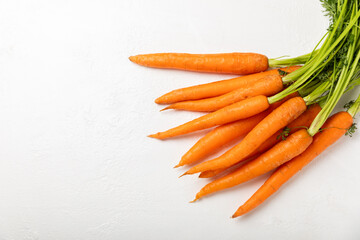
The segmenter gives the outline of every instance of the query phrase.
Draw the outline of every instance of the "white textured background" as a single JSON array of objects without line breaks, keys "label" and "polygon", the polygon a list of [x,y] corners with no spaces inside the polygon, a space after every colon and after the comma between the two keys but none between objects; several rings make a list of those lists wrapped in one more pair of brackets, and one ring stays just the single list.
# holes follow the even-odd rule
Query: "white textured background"
[{"label": "white textured background", "polygon": [[325,32],[328,24],[318,0],[261,0],[253,1],[135,0],[0,0],[0,240],[134,239],[360,239],[360,190],[359,133],[352,138],[344,138],[293,179],[268,201],[251,214],[235,220],[228,218],[264,181],[264,177],[192,204],[187,203],[206,182],[193,176],[177,178],[185,169],[172,169],[182,155],[201,135],[197,134],[163,142],[144,137],[150,133],[166,129],[191,119],[200,114],[181,112],[159,112],[161,107],[152,103],[156,97],[172,89],[232,77],[165,70],[147,69],[131,63],[126,57],[134,54],[167,51],[201,53],[243,51],[253,51],[276,57],[287,54],[294,56],[310,51]]}]

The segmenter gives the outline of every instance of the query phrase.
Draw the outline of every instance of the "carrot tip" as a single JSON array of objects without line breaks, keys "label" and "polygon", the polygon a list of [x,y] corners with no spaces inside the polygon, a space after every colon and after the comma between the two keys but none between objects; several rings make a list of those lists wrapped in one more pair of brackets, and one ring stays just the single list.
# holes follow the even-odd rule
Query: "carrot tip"
[{"label": "carrot tip", "polygon": [[158,134],[151,134],[146,137],[154,138],[159,139],[160,139],[158,136]]},{"label": "carrot tip", "polygon": [[177,168],[183,165],[178,164],[176,165],[172,168]]},{"label": "carrot tip", "polygon": [[197,201],[198,199],[196,197],[195,199],[189,202],[189,203],[193,203]]},{"label": "carrot tip", "polygon": [[236,218],[241,216],[245,214],[247,212],[245,211],[241,208],[237,210],[232,216],[232,218]]},{"label": "carrot tip", "polygon": [[130,56],[128,59],[132,62],[134,62],[135,58],[134,60],[135,56]]},{"label": "carrot tip", "polygon": [[161,104],[162,105],[167,104],[171,104],[171,102],[169,102],[166,98],[166,96],[164,99],[164,96],[161,96],[155,99],[155,101],[156,104]]},{"label": "carrot tip", "polygon": [[160,112],[164,111],[165,110],[171,109],[171,106],[167,106],[169,107],[166,107],[160,110]]},{"label": "carrot tip", "polygon": [[177,178],[180,178],[185,175],[188,175],[188,172],[186,172],[184,173]]}]

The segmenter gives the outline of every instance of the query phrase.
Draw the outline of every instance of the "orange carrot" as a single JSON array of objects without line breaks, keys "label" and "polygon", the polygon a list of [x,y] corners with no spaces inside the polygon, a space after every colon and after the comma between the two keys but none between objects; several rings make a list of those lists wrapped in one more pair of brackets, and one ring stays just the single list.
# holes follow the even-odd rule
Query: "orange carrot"
[{"label": "orange carrot", "polygon": [[302,129],[292,134],[285,140],[280,142],[268,151],[264,153],[256,159],[247,163],[242,166],[236,171],[214,181],[208,184],[199,191],[196,196],[195,201],[209,194],[228,188],[232,187],[250,180],[268,172],[304,152],[311,143],[313,138],[308,134],[307,130]]},{"label": "orange carrot", "polygon": [[238,120],[238,121],[219,126],[208,133],[203,137],[184,155],[179,163],[176,167],[182,166],[196,162],[217,151],[225,145],[246,134],[264,118],[272,111],[279,106],[284,102],[289,99],[293,97],[299,96],[297,92],[292,94],[291,94],[282,100],[278,102],[271,104],[268,110],[249,118]]},{"label": "orange carrot", "polygon": [[255,97],[246,99],[223,108],[219,110],[205,115],[184,124],[174,128],[168,130],[164,132],[161,132],[148,136],[159,139],[164,139],[181,135],[200,130],[205,129],[235,121],[240,119],[244,119],[255,115],[266,110],[269,106],[268,99],[264,96],[257,96]]},{"label": "orange carrot", "polygon": [[263,72],[235,78],[204,84],[174,90],[156,99],[155,102],[159,104],[169,104],[182,101],[202,99],[206,98],[219,96],[227,93],[239,88],[245,89],[249,86],[257,82],[258,80],[268,76],[277,76],[281,77],[280,71],[285,71],[286,73],[290,73],[300,68],[300,66],[292,66],[290,67],[270,70]]},{"label": "orange carrot", "polygon": [[[300,128],[308,128],[321,110],[321,108],[318,104],[314,104],[310,106],[309,106],[307,110],[297,118],[293,121],[289,123],[287,127],[289,130],[288,134],[290,134],[296,131]],[[277,143],[282,140],[280,136],[283,132],[285,130],[281,129],[274,134],[263,143],[254,153],[260,153],[265,151],[269,149]]]},{"label": "orange carrot", "polygon": [[244,119],[239,120],[235,122],[222,125],[214,129],[199,140],[181,159],[179,163],[176,167],[178,167],[196,162],[215,152],[225,145],[234,140],[243,136],[249,132],[263,119],[269,114],[269,109],[252,117]]},{"label": "orange carrot", "polygon": [[209,170],[219,169],[228,167],[247,158],[251,154],[264,142],[272,135],[277,131],[287,125],[303,113],[306,109],[306,104],[301,97],[296,97],[290,99],[277,108],[273,111],[266,117],[251,131],[247,135],[240,143],[219,157],[199,164],[193,167],[187,171],[184,175],[188,174],[192,174]]},{"label": "orange carrot", "polygon": [[133,62],[143,66],[157,68],[162,68],[183,70],[201,72],[219,73],[234,74],[248,74],[261,72],[268,69],[268,58],[264,55],[253,53],[230,53],[208,54],[198,54],[176,53],[158,53],[154,54],[148,54],[132,56],[129,59]]},{"label": "orange carrot", "polygon": [[[321,108],[318,104],[314,104],[310,106],[309,106],[307,110],[287,126],[289,130],[288,134],[291,134],[296,131],[300,128],[308,128],[321,110]],[[254,155],[262,153],[273,147],[276,144],[282,140],[283,139],[279,136],[282,134],[283,130],[279,130],[278,132],[274,134],[268,139],[258,148],[249,156],[251,157]],[[199,175],[199,178],[206,178],[213,177],[227,170],[229,168],[222,168],[224,169],[211,170],[203,172]]]},{"label": "orange carrot", "polygon": [[200,173],[199,178],[208,178],[217,177],[220,175],[224,175],[225,172],[227,174],[236,170],[240,167],[248,162],[253,160],[260,156],[260,154],[254,154],[256,155],[252,155],[245,160],[233,165],[228,168],[214,170],[210,170],[203,172]]},{"label": "orange carrot", "polygon": [[233,217],[237,217],[245,214],[257,207],[274,193],[286,182],[321,153],[346,133],[346,129],[350,128],[353,123],[353,118],[348,112],[339,112],[328,119],[323,126],[324,130],[318,133],[314,136],[313,142],[303,153],[279,167],[245,204],[238,208]]},{"label": "orange carrot", "polygon": [[227,170],[229,168],[222,168],[224,169],[211,170],[205,171],[200,173],[199,178],[211,178],[217,176]]},{"label": "orange carrot", "polygon": [[308,128],[322,109],[319,104],[315,103],[315,104],[310,105],[307,109],[301,116],[290,123],[287,127],[289,128],[290,132],[289,131],[290,134],[298,130],[299,127],[303,127]]},{"label": "orange carrot", "polygon": [[279,92],[283,89],[283,85],[281,77],[276,75],[270,75],[258,80],[258,81],[251,85],[249,85],[245,88],[240,88],[232,91],[226,94],[216,97],[198,100],[192,101],[187,101],[175,103],[163,109],[164,110],[169,109],[186,110],[190,111],[207,112],[215,111],[219,109],[239,101],[243,100],[247,98],[256,96],[260,95],[269,96],[273,95]]},{"label": "orange carrot", "polygon": [[292,98],[299,97],[300,97],[299,93],[297,92],[293,92],[295,93],[292,93],[285,97],[281,100],[277,102],[270,104],[269,110],[270,109],[272,111],[279,107],[280,106],[288,100]]}]

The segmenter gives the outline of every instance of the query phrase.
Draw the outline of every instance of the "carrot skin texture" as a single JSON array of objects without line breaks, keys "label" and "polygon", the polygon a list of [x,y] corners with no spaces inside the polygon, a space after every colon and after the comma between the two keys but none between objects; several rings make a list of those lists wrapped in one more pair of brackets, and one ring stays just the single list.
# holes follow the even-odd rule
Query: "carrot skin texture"
[{"label": "carrot skin texture", "polygon": [[[321,107],[317,104],[312,104],[314,105],[309,106],[307,110],[297,118],[286,126],[290,129],[290,130],[289,134],[293,133],[301,128],[308,128],[321,110]],[[283,130],[281,129],[274,134],[255,151],[255,153],[260,153],[265,151],[269,149],[276,144],[282,140],[281,137],[279,137]]]},{"label": "carrot skin texture", "polygon": [[278,102],[274,103],[270,105],[269,109],[252,117],[245,119],[243,119],[217,127],[200,139],[188,152],[184,154],[180,162],[176,167],[178,167],[196,162],[217,151],[224,145],[232,141],[245,135],[246,134],[272,111],[289,99],[295,97],[299,96],[298,93],[293,93],[282,100]]},{"label": "carrot skin texture", "polygon": [[301,97],[296,97],[290,99],[277,108],[273,111],[248,133],[246,137],[237,145],[219,157],[199,164],[195,166],[188,170],[185,174],[190,174],[229,167],[236,163],[246,159],[251,154],[263,143],[271,136],[277,131],[287,125],[303,113],[306,109],[306,105],[304,101]]},{"label": "carrot skin texture", "polygon": [[290,135],[286,140],[280,142],[268,151],[259,156],[258,158],[243,165],[236,171],[214,181],[208,184],[199,191],[196,196],[195,200],[199,199],[209,194],[235,186],[250,180],[261,175],[266,173],[297,156],[306,150],[308,146],[312,143],[312,138],[304,128]]},{"label": "carrot skin texture", "polygon": [[259,96],[257,95],[271,96],[281,91],[283,88],[282,78],[277,75],[270,75],[258,80],[258,81],[245,87],[237,89],[223,95],[216,97],[198,100],[192,101],[177,102],[167,107],[162,110],[171,109],[182,110],[204,112],[208,112],[215,111],[219,109],[234,103],[245,99],[250,97]]},{"label": "carrot skin texture", "polygon": [[262,54],[252,53],[230,53],[208,54],[199,54],[177,53],[157,53],[153,54],[149,54],[130,56],[129,60],[140,65],[148,67],[157,68],[175,69],[189,71],[233,74],[248,74],[261,72],[268,69],[268,58]]},{"label": "carrot skin texture", "polygon": [[214,129],[199,140],[188,152],[184,154],[179,163],[176,167],[177,167],[193,163],[203,159],[213,153],[226,144],[236,139],[241,137],[250,132],[252,128],[256,126],[259,122],[269,114],[269,109],[252,117],[244,119],[239,120],[235,122],[222,125]]},{"label": "carrot skin texture", "polygon": [[[163,95],[154,101],[158,104],[170,104],[172,103],[190,100],[195,100],[213,97],[219,96],[230,92],[236,89],[240,88],[244,88],[255,83],[259,80],[267,76],[280,76],[278,69],[274,69],[263,72],[249,75],[248,75],[220,81],[188,87],[174,90],[170,92]],[[281,68],[281,70],[290,73],[300,68],[300,66],[293,66],[285,68]]]},{"label": "carrot skin texture", "polygon": [[205,171],[200,173],[199,178],[211,178],[216,176],[220,174],[226,170],[228,169],[226,168],[224,169],[211,170]]},{"label": "carrot skin texture", "polygon": [[313,139],[313,143],[301,154],[278,168],[258,190],[241,206],[237,210],[232,217],[235,218],[243,215],[254,209],[262,203],[278,190],[282,185],[309,163],[345,134],[348,128],[350,128],[353,123],[353,118],[346,112],[340,112],[335,114],[327,120],[323,127],[324,130],[316,134]]},{"label": "carrot skin texture", "polygon": [[297,92],[293,92],[295,93],[290,94],[281,100],[277,102],[271,104],[269,109],[272,111],[279,107],[280,106],[288,100],[292,98],[299,97],[300,97],[299,93]]},{"label": "carrot skin texture", "polygon": [[[287,126],[290,130],[289,134],[291,134],[296,131],[297,131],[301,128],[308,128],[311,124],[312,122],[321,110],[321,108],[318,104],[314,104],[310,106],[309,106],[307,110]],[[282,140],[279,136],[283,130],[279,130],[278,132],[274,134],[261,145],[260,146],[257,150],[250,155],[250,157],[256,154],[260,154],[268,150]],[[223,172],[229,168],[225,168],[223,169],[211,170],[204,172],[202,172],[199,176],[199,178],[206,178],[213,177]]]},{"label": "carrot skin texture", "polygon": [[322,109],[319,104],[315,103],[315,104],[310,105],[304,113],[298,118],[293,121],[287,126],[290,130],[290,134],[298,130],[300,126],[301,127],[309,128],[313,121]]},{"label": "carrot skin texture", "polygon": [[176,127],[168,130],[164,132],[161,132],[154,134],[148,136],[159,139],[164,139],[181,135],[205,129],[235,121],[240,119],[244,119],[255,115],[266,110],[269,106],[268,99],[264,96],[257,96],[252,98],[246,99],[223,108],[219,110],[205,115],[195,119],[191,121]]},{"label": "carrot skin texture", "polygon": [[228,168],[213,170],[211,170],[203,172],[200,173],[199,178],[205,178],[218,177],[220,174],[225,175],[224,173],[228,174],[235,171],[248,162],[249,162],[259,157],[262,153],[260,154],[256,154],[252,155],[245,160],[233,165]]}]

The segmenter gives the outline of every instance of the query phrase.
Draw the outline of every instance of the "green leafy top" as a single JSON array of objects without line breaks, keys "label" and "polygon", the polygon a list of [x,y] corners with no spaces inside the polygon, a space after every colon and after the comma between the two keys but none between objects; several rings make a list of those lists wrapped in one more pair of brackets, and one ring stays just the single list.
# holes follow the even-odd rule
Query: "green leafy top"
[{"label": "green leafy top", "polygon": [[344,107],[347,111],[348,110],[352,107],[355,102],[356,101],[352,100],[351,101],[345,104]]},{"label": "green leafy top", "polygon": [[357,128],[356,125],[358,124],[354,123],[353,123],[351,127],[349,128],[345,134],[347,136],[352,137],[352,135],[356,132]]},{"label": "green leafy top", "polygon": [[325,16],[329,16],[332,23],[333,23],[336,17],[338,5],[338,2],[342,2],[344,1],[332,0],[320,0],[324,9],[325,15]]}]

